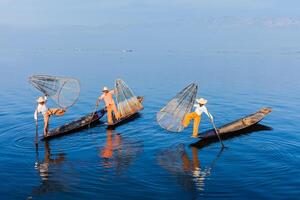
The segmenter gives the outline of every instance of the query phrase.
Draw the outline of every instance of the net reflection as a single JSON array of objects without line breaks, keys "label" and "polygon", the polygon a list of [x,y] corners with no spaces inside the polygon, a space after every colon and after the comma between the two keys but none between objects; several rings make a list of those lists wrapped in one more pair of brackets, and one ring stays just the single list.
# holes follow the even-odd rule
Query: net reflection
[{"label": "net reflection", "polygon": [[158,153],[157,156],[157,161],[159,165],[170,173],[175,176],[178,182],[185,190],[192,191],[204,191],[205,183],[208,176],[210,176],[213,167],[218,157],[220,156],[221,152],[219,153],[209,166],[202,167],[198,156],[198,149],[194,147],[190,147],[191,152],[191,156],[189,156],[185,148],[185,144],[178,144],[180,145],[173,146]]},{"label": "net reflection", "polygon": [[[45,194],[51,192],[64,191],[66,190],[66,186],[63,182],[58,180],[54,180],[54,172],[59,174],[59,170],[57,170],[57,167],[62,164],[65,160],[65,155],[64,153],[60,153],[55,156],[51,155],[51,150],[49,144],[49,142],[45,141],[44,146],[44,153],[43,160],[41,161],[39,160],[39,156],[38,147],[36,147],[36,157],[35,168],[38,172],[40,177],[41,177],[41,184],[33,189],[32,191],[33,195],[38,195]],[[53,171],[52,168],[56,168]]]},{"label": "net reflection", "polygon": [[126,170],[135,159],[143,150],[143,146],[141,142],[139,141],[135,141],[128,138],[124,138],[120,133],[116,133],[114,130],[108,129],[107,128],[106,139],[104,146],[100,148],[99,153],[99,157],[103,159],[101,165],[105,168],[115,168],[117,172],[117,173],[121,173],[122,171]]}]

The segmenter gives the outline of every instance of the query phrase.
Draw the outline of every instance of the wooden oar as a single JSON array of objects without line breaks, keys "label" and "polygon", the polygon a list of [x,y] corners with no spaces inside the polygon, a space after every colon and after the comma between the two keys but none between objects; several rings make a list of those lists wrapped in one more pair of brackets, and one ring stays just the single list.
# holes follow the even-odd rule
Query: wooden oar
[{"label": "wooden oar", "polygon": [[36,120],[36,129],[35,142],[36,146],[38,143],[38,122]]},{"label": "wooden oar", "polygon": [[90,125],[93,119],[98,107],[98,105],[96,105],[93,113],[90,121],[88,125],[88,128],[90,128]]},{"label": "wooden oar", "polygon": [[218,130],[215,125],[214,121],[212,119],[211,122],[214,128],[216,135],[217,135],[222,147],[222,149],[225,147],[220,137]]}]

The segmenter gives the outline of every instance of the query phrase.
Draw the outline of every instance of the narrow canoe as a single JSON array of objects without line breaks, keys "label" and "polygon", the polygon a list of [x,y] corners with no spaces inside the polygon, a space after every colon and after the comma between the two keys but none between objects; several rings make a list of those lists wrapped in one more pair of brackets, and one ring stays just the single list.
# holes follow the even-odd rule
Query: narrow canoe
[{"label": "narrow canoe", "polygon": [[[270,108],[263,108],[258,111],[257,112],[240,119],[237,120],[228,124],[222,126],[218,128],[219,136],[220,134],[221,139],[224,139],[244,132],[246,133],[250,131],[251,132],[252,130],[250,130],[253,126],[253,130],[261,130],[260,129],[260,128],[269,130],[271,128],[267,127],[263,126],[263,127],[259,126],[255,127],[263,118],[269,114],[273,110]],[[197,142],[191,145],[196,146],[205,142],[217,140],[218,139],[214,129],[212,129],[202,133],[201,132],[199,138],[201,139]]]},{"label": "narrow canoe", "polygon": [[43,137],[43,138],[41,139],[46,140],[61,136],[78,131],[88,127],[90,125],[92,125],[96,123],[103,117],[106,112],[106,111],[104,108],[93,113],[91,113],[87,115],[69,123],[67,123],[61,126],[56,128],[49,131],[48,135]]}]

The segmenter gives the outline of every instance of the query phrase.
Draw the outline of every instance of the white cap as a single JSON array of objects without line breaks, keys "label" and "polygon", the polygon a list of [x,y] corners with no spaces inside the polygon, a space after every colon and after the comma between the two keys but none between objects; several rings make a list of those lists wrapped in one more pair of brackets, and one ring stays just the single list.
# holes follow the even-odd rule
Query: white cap
[{"label": "white cap", "polygon": [[105,86],[103,89],[103,91],[109,91],[108,87]]}]

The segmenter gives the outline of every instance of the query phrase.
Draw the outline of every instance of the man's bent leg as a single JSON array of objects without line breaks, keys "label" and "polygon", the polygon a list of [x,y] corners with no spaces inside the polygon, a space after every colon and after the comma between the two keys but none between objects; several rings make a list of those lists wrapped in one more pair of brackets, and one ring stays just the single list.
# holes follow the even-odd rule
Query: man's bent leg
[{"label": "man's bent leg", "polygon": [[190,124],[190,120],[193,118],[194,112],[186,114],[182,122],[182,124],[185,128],[186,127]]},{"label": "man's bent leg", "polygon": [[65,110],[56,108],[52,108],[47,111],[48,115],[52,115],[63,116],[65,114]]},{"label": "man's bent leg", "polygon": [[201,119],[201,116],[200,116],[196,114],[194,116],[194,120],[193,133],[192,137],[198,137],[198,130]]}]

